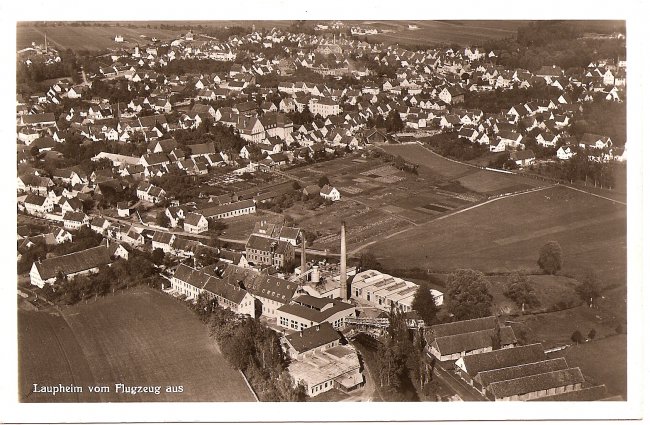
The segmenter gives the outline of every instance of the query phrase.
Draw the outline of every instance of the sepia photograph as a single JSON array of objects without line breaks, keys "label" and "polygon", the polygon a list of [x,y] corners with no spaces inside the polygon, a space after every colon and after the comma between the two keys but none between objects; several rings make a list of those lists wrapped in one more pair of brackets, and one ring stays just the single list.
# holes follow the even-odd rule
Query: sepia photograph
[{"label": "sepia photograph", "polygon": [[619,407],[630,399],[628,336],[628,290],[632,282],[628,266],[628,160],[642,139],[628,137],[628,24],[625,19],[435,19],[372,19],[351,19],[342,11],[339,19],[206,20],[210,14],[197,13],[195,20],[89,19],[15,20],[16,224],[17,228],[16,365],[17,404],[95,403],[180,402],[303,402],[318,410],[337,402],[435,402],[449,410],[466,402],[597,402]]}]

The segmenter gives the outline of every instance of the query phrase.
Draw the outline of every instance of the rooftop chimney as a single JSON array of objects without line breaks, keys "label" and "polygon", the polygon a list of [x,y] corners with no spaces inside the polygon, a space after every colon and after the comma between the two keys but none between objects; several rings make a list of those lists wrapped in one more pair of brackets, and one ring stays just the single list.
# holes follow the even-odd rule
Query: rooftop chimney
[{"label": "rooftop chimney", "polygon": [[346,250],[346,241],[345,226],[345,222],[341,222],[341,236],[340,269],[340,296],[343,301],[347,301],[347,279]]}]

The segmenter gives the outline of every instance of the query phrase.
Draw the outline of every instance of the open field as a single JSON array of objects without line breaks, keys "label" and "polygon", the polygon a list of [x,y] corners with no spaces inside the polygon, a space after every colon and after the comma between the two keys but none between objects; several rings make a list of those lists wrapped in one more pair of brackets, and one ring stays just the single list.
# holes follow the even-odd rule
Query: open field
[{"label": "open field", "polygon": [[59,383],[66,385],[95,385],[95,380],[86,358],[74,334],[63,318],[43,312],[18,310],[19,387],[19,401],[24,402],[101,402],[100,394],[82,393],[61,393],[54,397],[50,394],[38,393],[33,393],[33,384],[44,385],[55,385]]},{"label": "open field", "polygon": [[[41,27],[24,25],[17,25],[17,31],[16,48],[20,49],[31,46],[32,41],[42,45],[46,33],[48,44],[58,49],[87,50],[101,50],[113,47],[131,47],[138,43],[142,43],[141,34],[151,39],[151,37],[156,37],[162,40],[169,40],[180,35],[174,31],[143,27],[139,28],[87,26],[88,27],[66,25]],[[124,37],[125,43],[115,43],[114,38],[118,33]]]},{"label": "open field", "polygon": [[407,161],[420,165],[418,171],[420,175],[433,179],[437,178],[456,181],[468,190],[487,195],[506,193],[534,188],[543,185],[541,181],[515,175],[483,170],[460,163],[449,160],[432,152],[419,144],[401,144],[397,145],[383,145],[382,149],[393,155],[399,155]]},{"label": "open field", "polygon": [[619,323],[617,316],[601,308],[589,308],[586,304],[576,307],[549,313],[543,313],[520,316],[511,320],[524,325],[533,334],[532,342],[541,342],[545,348],[549,348],[572,343],[571,336],[578,329],[586,339],[590,329],[595,329],[597,338],[616,335],[616,327]]},{"label": "open field", "polygon": [[621,334],[602,339],[597,335],[596,340],[584,344],[574,345],[562,351],[555,353],[549,357],[565,357],[570,367],[580,367],[586,380],[596,384],[605,384],[610,395],[621,395],[625,400],[627,396],[627,335]]},{"label": "open field", "polygon": [[[454,43],[462,45],[470,45],[491,39],[500,39],[515,35],[518,27],[524,25],[527,21],[510,20],[504,21],[475,20],[443,21],[423,21],[415,20],[413,21],[368,21],[364,22],[381,29],[392,31],[368,37],[369,41],[381,41],[404,44],[419,45],[442,43]],[[419,29],[408,30],[408,24],[416,25]]]},{"label": "open field", "polygon": [[[485,271],[506,271],[521,268],[535,268],[539,249],[548,240],[558,240],[563,250],[564,272],[578,275],[591,268],[600,274],[606,285],[615,284],[624,286],[626,281],[626,207],[618,204],[559,186],[540,191],[498,200],[462,213],[409,230],[389,239],[380,240],[370,248],[388,267],[420,267],[426,269],[450,271],[459,268],[474,268]],[[395,256],[396,251],[400,253],[399,258]]]},{"label": "open field", "polygon": [[[25,396],[32,382],[45,385],[68,384],[83,385],[85,390],[78,400],[65,400],[60,395],[43,398],[28,397],[25,401],[99,401],[104,402],[129,401],[255,401],[238,371],[231,369],[220,353],[217,344],[209,337],[207,329],[184,304],[150,288],[136,288],[114,296],[109,296],[87,304],[81,304],[64,309],[62,317],[50,316],[45,313],[21,312],[19,316],[21,390]],[[159,385],[163,387],[160,395],[150,394],[121,394],[113,392],[116,383],[131,385]],[[112,392],[90,395],[85,385],[109,385]],[[164,393],[167,385],[184,387],[182,393]]]},{"label": "open field", "polygon": [[[575,291],[575,287],[579,285],[578,281],[564,276],[542,275],[528,275],[530,284],[534,288],[536,296],[540,302],[540,306],[534,309],[527,309],[526,312],[534,312],[539,311],[556,306],[561,303],[576,305],[582,302]],[[503,294],[507,289],[509,284],[507,275],[497,275],[488,277],[490,284],[490,292],[493,296],[493,301],[496,309],[501,314],[517,314],[521,313],[521,306],[516,304]]]},{"label": "open field", "polygon": [[437,176],[448,179],[455,179],[477,169],[462,164],[451,161],[434,154],[419,144],[387,144],[381,146],[382,150],[394,155],[399,155],[407,161],[420,165],[419,172],[428,171]]}]

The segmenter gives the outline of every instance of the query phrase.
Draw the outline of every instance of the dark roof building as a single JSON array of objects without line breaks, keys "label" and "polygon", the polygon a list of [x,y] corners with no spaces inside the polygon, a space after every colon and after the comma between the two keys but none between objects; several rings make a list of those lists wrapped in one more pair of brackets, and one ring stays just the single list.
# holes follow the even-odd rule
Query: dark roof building
[{"label": "dark roof building", "polygon": [[43,260],[39,262],[35,262],[30,273],[32,284],[42,287],[45,282],[53,281],[59,272],[67,277],[90,271],[99,267],[111,264],[111,260],[109,251],[105,245],[84,250],[64,255]]},{"label": "dark roof building", "polygon": [[289,345],[298,353],[304,353],[337,341],[341,338],[339,334],[328,322],[289,334],[284,337]]},{"label": "dark roof building", "polygon": [[458,367],[472,380],[479,372],[514,366],[522,364],[542,361],[546,359],[544,350],[541,344],[533,344],[481,353],[464,356],[457,363]]},{"label": "dark roof building", "polygon": [[534,399],[532,401],[591,401],[604,400],[609,398],[607,389],[605,385],[599,385],[593,387],[585,388],[553,395],[550,395]]},{"label": "dark roof building", "polygon": [[585,382],[584,378],[579,368],[574,368],[555,371],[534,375],[517,378],[510,380],[491,383],[487,388],[488,393],[496,400],[522,400],[538,398],[539,391],[545,393],[550,389],[560,389],[563,393],[568,386],[568,391],[572,391],[578,386]]}]

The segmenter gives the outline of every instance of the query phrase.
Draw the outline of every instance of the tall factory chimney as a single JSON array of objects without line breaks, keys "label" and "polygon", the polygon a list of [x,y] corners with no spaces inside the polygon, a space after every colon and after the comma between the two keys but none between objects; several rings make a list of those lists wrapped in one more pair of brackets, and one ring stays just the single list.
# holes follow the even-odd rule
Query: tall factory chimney
[{"label": "tall factory chimney", "polygon": [[345,222],[341,222],[341,239],[340,262],[340,296],[343,301],[347,301],[347,279],[346,250],[346,243]]},{"label": "tall factory chimney", "polygon": [[[301,231],[301,236],[302,242],[301,240],[302,245],[301,254],[301,274],[303,274],[307,271],[306,260],[306,247],[305,236],[304,231]],[[303,276],[302,280],[304,281],[305,280],[305,276]]]}]

